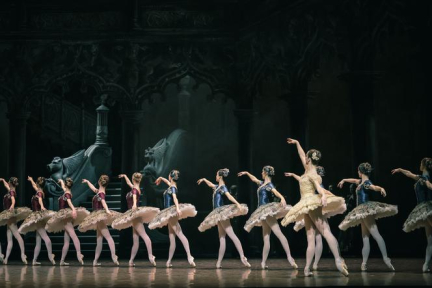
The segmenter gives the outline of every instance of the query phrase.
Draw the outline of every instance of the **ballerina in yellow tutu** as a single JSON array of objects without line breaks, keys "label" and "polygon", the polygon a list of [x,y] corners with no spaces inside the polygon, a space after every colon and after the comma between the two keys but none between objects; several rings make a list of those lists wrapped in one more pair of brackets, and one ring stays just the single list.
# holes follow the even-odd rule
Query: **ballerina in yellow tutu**
[{"label": "ballerina in yellow tutu", "polygon": [[[301,176],[299,180],[301,199],[298,203],[291,208],[281,222],[283,226],[300,221],[304,218],[308,244],[306,256],[306,264],[304,270],[305,277],[314,275],[310,270],[310,266],[314,257],[315,249],[315,229],[317,229],[326,240],[335,259],[335,263],[337,268],[343,275],[348,276],[348,270],[346,265],[340,254],[338,247],[338,243],[331,231],[327,219],[326,214],[330,215],[342,211],[346,210],[345,200],[334,195],[320,186],[321,178],[317,173],[316,168],[321,158],[321,154],[318,150],[312,149],[305,153],[298,141],[288,137],[287,143],[296,145],[300,158],[305,169],[305,173]],[[319,194],[315,194],[316,189]]]}]

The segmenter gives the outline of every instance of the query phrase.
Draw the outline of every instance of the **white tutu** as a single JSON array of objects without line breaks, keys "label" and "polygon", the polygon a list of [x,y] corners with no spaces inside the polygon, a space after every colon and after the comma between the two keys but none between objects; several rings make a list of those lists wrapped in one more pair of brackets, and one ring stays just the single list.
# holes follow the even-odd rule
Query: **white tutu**
[{"label": "white tutu", "polygon": [[432,201],[427,201],[421,203],[417,205],[409,215],[403,226],[403,231],[408,232],[410,232],[416,229],[424,227],[430,223],[427,220],[427,218],[432,217]]},{"label": "white tutu", "polygon": [[187,204],[181,203],[183,204],[179,204],[179,208],[181,212],[182,212],[180,217],[177,215],[176,206],[174,205],[159,212],[149,224],[149,229],[161,228],[162,227],[166,226],[171,218],[176,217],[178,218],[178,220],[184,219],[188,217],[192,217],[196,216],[197,212],[195,208],[192,204]]},{"label": "white tutu", "polygon": [[159,208],[144,206],[146,207],[137,207],[137,209],[130,209],[125,212],[118,217],[112,222],[111,227],[115,229],[120,230],[125,229],[132,226],[134,221],[134,220],[138,219],[142,223],[148,223],[160,212]]},{"label": "white tutu", "polygon": [[261,221],[265,220],[268,216],[271,216],[276,218],[277,219],[283,218],[292,207],[291,205],[282,206],[281,203],[277,202],[272,202],[267,204],[259,206],[252,214],[245,224],[244,229],[249,233],[251,229],[256,226],[262,226]]},{"label": "white tutu", "polygon": [[13,211],[8,210],[10,209],[5,210],[0,213],[0,226],[2,226],[6,225],[9,220],[9,219],[14,218],[15,222],[19,222],[23,220],[29,216],[32,212],[31,208],[25,207],[17,207],[19,208],[14,208]]},{"label": "white tutu", "polygon": [[120,213],[112,210],[108,210],[112,213],[111,214],[110,216],[103,208],[103,210],[99,210],[91,212],[82,222],[77,229],[81,232],[85,232],[89,230],[97,230],[97,224],[102,221],[108,226],[118,217],[122,214]]},{"label": "white tutu", "polygon": [[40,228],[44,228],[49,219],[54,215],[55,215],[55,212],[50,210],[45,210],[43,211],[35,211],[30,214],[24,221],[21,225],[18,231],[22,234],[26,234],[26,233],[34,231]]},{"label": "white tutu", "polygon": [[212,211],[203,221],[199,226],[198,229],[201,233],[208,229],[212,227],[217,225],[220,221],[222,221],[233,218],[238,216],[245,215],[248,213],[248,208],[246,204],[241,204],[242,208],[243,209],[239,210],[236,204],[232,204],[228,205],[224,205],[217,208]]},{"label": "white tutu", "polygon": [[65,223],[71,222],[74,227],[77,226],[82,223],[85,218],[90,215],[90,212],[83,207],[77,207],[75,208],[76,212],[76,216],[77,215],[75,219],[73,219],[72,214],[72,210],[73,209],[69,208],[62,209],[55,213],[55,214],[47,223],[45,227],[45,229],[49,232],[55,233],[60,232],[64,230]]}]

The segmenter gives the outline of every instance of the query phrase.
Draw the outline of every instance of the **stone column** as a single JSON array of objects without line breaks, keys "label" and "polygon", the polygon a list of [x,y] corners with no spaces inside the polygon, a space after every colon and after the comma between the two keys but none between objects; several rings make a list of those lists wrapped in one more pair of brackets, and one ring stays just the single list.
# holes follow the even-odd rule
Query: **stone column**
[{"label": "stone column", "polygon": [[9,177],[13,176],[19,178],[19,184],[17,194],[17,206],[26,206],[27,200],[31,198],[26,196],[26,191],[25,189],[27,181],[26,168],[26,131],[27,121],[31,113],[23,111],[18,113],[8,113],[9,125],[10,132],[9,137],[10,144],[9,145],[9,170],[10,174]]}]

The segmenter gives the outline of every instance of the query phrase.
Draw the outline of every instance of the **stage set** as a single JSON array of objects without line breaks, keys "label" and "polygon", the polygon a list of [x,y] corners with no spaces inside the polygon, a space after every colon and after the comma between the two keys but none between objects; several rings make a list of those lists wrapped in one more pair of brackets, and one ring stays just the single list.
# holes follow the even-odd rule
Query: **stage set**
[{"label": "stage set", "polygon": [[4,202],[0,214],[0,287],[107,287],[233,287],[308,286],[432,286],[431,262],[432,252],[432,155],[430,78],[432,21],[432,1],[408,0],[125,0],[3,0],[0,4],[0,193]]}]

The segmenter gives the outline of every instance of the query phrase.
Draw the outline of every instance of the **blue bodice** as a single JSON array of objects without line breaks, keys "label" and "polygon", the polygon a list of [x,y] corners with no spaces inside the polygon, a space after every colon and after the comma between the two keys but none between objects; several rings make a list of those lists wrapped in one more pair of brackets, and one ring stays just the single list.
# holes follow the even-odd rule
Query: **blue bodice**
[{"label": "blue bodice", "polygon": [[258,206],[264,205],[269,203],[273,201],[273,196],[271,190],[275,188],[275,186],[270,182],[264,185],[262,180],[260,183],[260,185],[257,191],[258,197]]},{"label": "blue bodice", "polygon": [[430,181],[430,176],[428,175],[421,175],[420,177],[419,175],[419,180],[415,183],[414,187],[418,204],[427,201],[431,201],[432,199],[432,191],[426,187],[425,181]]},{"label": "blue bodice", "polygon": [[358,186],[356,190],[357,198],[357,205],[359,205],[369,201],[369,188],[372,183],[370,180],[366,180]]},{"label": "blue bodice", "polygon": [[216,186],[213,195],[213,209],[220,207],[224,205],[223,196],[226,192],[229,192],[226,186],[224,185],[220,186]]},{"label": "blue bodice", "polygon": [[175,204],[173,200],[173,194],[177,194],[178,191],[176,187],[172,186],[171,186],[163,193],[164,201],[164,208],[168,208]]}]

